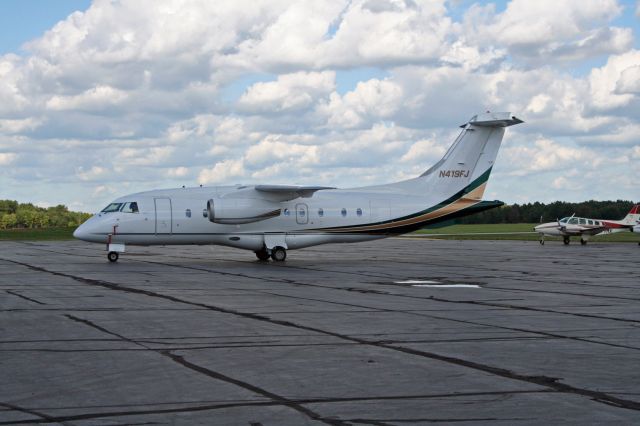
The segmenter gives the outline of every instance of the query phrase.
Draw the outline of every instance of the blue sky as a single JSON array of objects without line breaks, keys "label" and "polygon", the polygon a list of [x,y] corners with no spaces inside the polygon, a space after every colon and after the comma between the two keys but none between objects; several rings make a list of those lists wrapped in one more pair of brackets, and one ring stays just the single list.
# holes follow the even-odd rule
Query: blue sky
[{"label": "blue sky", "polygon": [[13,52],[18,53],[24,43],[41,36],[44,32],[51,28],[59,21],[64,19],[70,14],[78,10],[86,10],[91,4],[91,0],[1,0],[0,5],[0,54]]},{"label": "blue sky", "polygon": [[[176,0],[158,2],[63,0],[1,0],[0,13],[0,197],[47,205],[63,203],[77,210],[94,211],[123,193],[162,187],[238,183],[297,183],[346,187],[380,183],[417,176],[439,159],[456,135],[458,125],[480,110],[509,110],[526,120],[524,124],[509,130],[488,187],[487,198],[514,202],[598,199],[639,199],[638,187],[627,177],[640,173],[640,31],[637,2],[609,0],[571,2],[516,0],[488,2],[431,0],[292,1],[279,4],[266,0],[255,0],[250,9],[236,0],[186,3]],[[66,18],[76,10],[83,11],[72,20]],[[466,15],[470,25],[458,25]],[[46,32],[59,23],[58,32]],[[20,48],[31,41],[31,49]]]}]

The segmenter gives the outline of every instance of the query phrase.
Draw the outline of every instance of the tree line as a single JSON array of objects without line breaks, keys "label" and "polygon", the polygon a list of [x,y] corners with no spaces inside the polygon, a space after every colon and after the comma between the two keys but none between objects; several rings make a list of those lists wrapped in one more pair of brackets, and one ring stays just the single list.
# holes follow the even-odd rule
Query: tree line
[{"label": "tree line", "polygon": [[[558,201],[547,204],[538,202],[531,203],[507,205],[458,219],[455,222],[462,224],[533,223],[553,221],[557,219],[575,214],[580,217],[585,217],[607,219],[621,219],[626,215],[634,204],[632,201],[623,200],[611,201],[598,201],[591,200],[578,203],[571,203]],[[33,228],[64,227],[76,227],[89,218],[92,214],[70,211],[63,205],[45,208],[36,206],[30,203],[21,203],[11,200],[0,200],[0,229]]]},{"label": "tree line", "polygon": [[78,226],[90,217],[92,214],[79,212],[69,211],[67,207],[63,205],[45,208],[36,206],[30,203],[21,203],[11,200],[0,200],[0,229],[37,228],[64,227],[74,227]]},{"label": "tree line", "polygon": [[529,223],[550,222],[574,214],[578,217],[621,220],[632,208],[634,202],[626,200],[604,201],[589,200],[577,203],[573,203],[558,201],[547,204],[538,202],[531,203],[507,205],[458,219],[456,223],[465,224]]}]

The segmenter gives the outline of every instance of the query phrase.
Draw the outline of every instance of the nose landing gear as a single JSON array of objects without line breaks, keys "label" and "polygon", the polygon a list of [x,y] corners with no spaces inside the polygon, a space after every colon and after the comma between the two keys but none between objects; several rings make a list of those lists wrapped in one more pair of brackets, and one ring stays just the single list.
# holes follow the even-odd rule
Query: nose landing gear
[{"label": "nose landing gear", "polygon": [[110,251],[107,256],[108,260],[113,263],[117,261],[119,257],[119,253],[114,251]]},{"label": "nose landing gear", "polygon": [[281,262],[285,260],[287,255],[286,250],[285,248],[278,246],[274,247],[271,251],[271,258],[275,261]]}]

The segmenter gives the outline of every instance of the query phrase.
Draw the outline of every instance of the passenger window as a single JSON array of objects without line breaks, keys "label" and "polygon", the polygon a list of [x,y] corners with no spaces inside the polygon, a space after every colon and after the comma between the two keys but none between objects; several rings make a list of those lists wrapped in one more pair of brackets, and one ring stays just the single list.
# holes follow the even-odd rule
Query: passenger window
[{"label": "passenger window", "polygon": [[283,209],[283,213],[285,216],[289,216],[290,214],[290,212],[288,208],[284,208],[286,209]]},{"label": "passenger window", "polygon": [[324,213],[323,208],[319,208],[318,211],[318,215],[319,217],[323,217]]},{"label": "passenger window", "polygon": [[111,203],[100,212],[104,212],[103,213],[115,212],[119,211],[122,205],[122,203]]},{"label": "passenger window", "polygon": [[121,211],[125,213],[138,213],[139,211],[138,207],[137,202],[129,202],[125,203]]},{"label": "passenger window", "polygon": [[344,218],[345,216],[346,218],[347,212],[346,208],[342,208],[341,213],[341,214]]},{"label": "passenger window", "polygon": [[593,220],[588,220],[588,224],[591,225],[593,225]]},{"label": "passenger window", "polygon": [[300,217],[305,217],[306,213],[304,209],[299,209],[299,213],[298,211]]},{"label": "passenger window", "polygon": [[586,224],[586,220],[584,218],[580,218],[579,221],[580,221],[579,223],[583,225]]},{"label": "passenger window", "polygon": [[191,211],[190,209],[186,209],[185,214],[187,218],[191,218]]},{"label": "passenger window", "polygon": [[571,218],[568,223],[571,224],[578,224],[578,218]]},{"label": "passenger window", "polygon": [[362,216],[362,212],[363,213],[361,208],[359,208],[356,210],[357,216],[361,217],[359,216]]},{"label": "passenger window", "polygon": [[208,217],[208,213],[207,209],[203,209],[203,210],[202,214],[204,218],[207,218]]}]

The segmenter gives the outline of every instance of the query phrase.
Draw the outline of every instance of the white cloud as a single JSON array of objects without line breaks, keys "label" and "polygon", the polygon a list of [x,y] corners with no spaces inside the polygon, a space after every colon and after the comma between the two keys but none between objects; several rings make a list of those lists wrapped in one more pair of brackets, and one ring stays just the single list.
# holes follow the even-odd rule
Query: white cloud
[{"label": "white cloud", "polygon": [[126,92],[107,86],[100,85],[83,92],[79,95],[71,96],[54,96],[46,102],[46,108],[57,111],[64,110],[90,110],[88,111],[98,110],[114,106],[119,104],[126,100],[128,96]]},{"label": "white cloud", "polygon": [[555,0],[511,0],[503,12],[496,14],[494,4],[483,6],[475,4],[466,13],[464,23],[465,38],[481,45],[498,44],[507,47],[512,54],[530,61],[546,61],[550,59],[569,60],[582,59],[596,54],[619,53],[630,47],[633,41],[633,35],[630,29],[623,28],[607,27],[607,23],[622,12],[621,6],[614,0],[587,0],[579,2],[564,2],[560,8]]},{"label": "white cloud", "polygon": [[79,167],[76,171],[76,175],[80,180],[85,181],[94,181],[104,177],[108,172],[106,168],[98,166],[92,166],[89,170],[85,170],[83,167]]},{"label": "white cloud", "polygon": [[11,164],[17,157],[18,156],[14,153],[0,153],[0,165],[5,166]]},{"label": "white cloud", "polygon": [[259,166],[278,161],[288,160],[291,167],[306,167],[319,163],[318,150],[318,146],[308,146],[280,141],[278,137],[269,136],[256,145],[251,146],[246,152],[244,157],[247,164],[254,166]]},{"label": "white cloud", "polygon": [[514,146],[505,147],[503,157],[500,164],[504,164],[503,169],[508,170],[510,174],[517,176],[534,174],[551,171],[557,171],[565,169],[569,166],[572,167],[589,164],[589,167],[597,166],[605,160],[599,156],[592,150],[587,148],[571,147],[565,145],[549,139],[539,139],[534,142],[525,145],[521,144]]},{"label": "white cloud", "polygon": [[181,167],[171,168],[167,170],[168,175],[172,177],[184,177],[188,175],[189,173],[189,169],[185,167],[179,166]]},{"label": "white cloud", "polygon": [[422,162],[423,165],[428,160],[435,162],[445,154],[446,148],[441,144],[439,144],[432,139],[425,139],[418,141],[411,146],[408,152],[401,157],[401,162],[413,163]]},{"label": "white cloud", "polygon": [[38,127],[42,124],[43,120],[35,117],[29,117],[31,118],[17,119],[0,119],[0,133],[11,134],[26,132],[32,131]]},{"label": "white cloud", "polygon": [[246,174],[242,160],[235,160],[229,159],[217,163],[213,168],[201,170],[198,176],[198,182],[201,184],[212,184],[228,182],[232,178],[244,177]]},{"label": "white cloud", "polygon": [[640,63],[637,65],[631,66],[625,69],[621,72],[620,77],[616,83],[615,92],[623,94],[640,94]]},{"label": "white cloud", "polygon": [[640,63],[640,51],[636,50],[631,50],[623,54],[610,56],[606,64],[599,68],[594,68],[591,72],[589,79],[593,107],[603,110],[619,107],[626,105],[634,98],[633,94],[636,90],[637,82],[631,80],[633,76],[637,75],[637,68]]},{"label": "white cloud", "polygon": [[321,103],[318,109],[319,113],[327,117],[327,125],[333,128],[337,127],[352,128],[370,124],[371,122],[388,118],[399,109],[402,101],[402,88],[396,83],[386,80],[371,79],[365,82],[359,82],[354,90],[349,92],[342,96],[334,92],[326,103]]},{"label": "white cloud", "polygon": [[308,108],[320,98],[325,97],[335,89],[335,74],[332,70],[322,72],[301,72],[279,76],[275,82],[258,82],[248,88],[238,101],[239,107],[244,111],[256,113],[287,112]]}]

